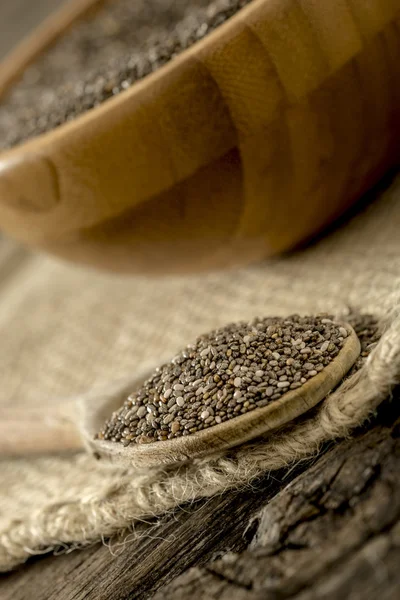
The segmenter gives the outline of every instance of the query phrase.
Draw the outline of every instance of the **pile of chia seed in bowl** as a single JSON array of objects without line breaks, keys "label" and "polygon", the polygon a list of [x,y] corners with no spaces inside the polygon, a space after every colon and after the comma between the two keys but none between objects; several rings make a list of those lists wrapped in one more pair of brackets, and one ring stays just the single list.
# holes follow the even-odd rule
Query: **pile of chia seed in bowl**
[{"label": "pile of chia seed in bowl", "polygon": [[102,430],[97,435],[98,439],[121,443],[125,446],[163,441],[193,434],[217,425],[256,409],[268,406],[289,391],[295,390],[317,375],[337,356],[350,332],[344,327],[334,322],[331,316],[302,317],[294,315],[287,318],[270,318],[256,319],[249,323],[234,323],[199,337],[193,345],[189,345],[169,362],[156,369],[153,375],[137,390],[133,392],[118,411],[114,412]]},{"label": "pile of chia seed in bowl", "polygon": [[136,82],[159,68],[224,23],[252,0],[104,0],[95,8],[75,23],[30,66],[0,104],[0,151],[12,147],[28,139],[51,130],[101,104],[106,100],[123,92]]}]

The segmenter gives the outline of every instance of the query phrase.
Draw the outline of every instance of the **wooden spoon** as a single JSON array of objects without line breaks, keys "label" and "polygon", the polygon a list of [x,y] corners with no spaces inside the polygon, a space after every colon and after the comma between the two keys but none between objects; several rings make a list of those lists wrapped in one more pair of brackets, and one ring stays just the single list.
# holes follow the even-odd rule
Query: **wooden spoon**
[{"label": "wooden spoon", "polygon": [[349,333],[338,355],[320,372],[299,388],[288,392],[270,404],[188,436],[141,445],[135,444],[125,447],[120,443],[100,440],[94,438],[111,414],[122,405],[123,401],[149,377],[149,372],[142,373],[133,378],[113,383],[100,392],[94,391],[83,397],[65,402],[56,410],[46,405],[33,414],[25,411],[0,411],[0,455],[20,455],[77,450],[85,446],[97,456],[122,464],[144,467],[167,465],[205,456],[233,447],[270,432],[294,420],[325,398],[340,382],[355,362],[360,353],[360,343],[356,334],[349,324],[343,324]]},{"label": "wooden spoon", "polygon": [[[91,111],[0,156],[0,221],[3,229],[24,242],[76,261],[120,271],[171,272],[238,264],[286,250],[309,238],[346,210],[398,160],[400,121],[400,0],[323,0],[254,0],[223,25],[151,75]],[[99,0],[73,0],[0,66],[0,89],[6,90],[29,63],[86,10]]]}]

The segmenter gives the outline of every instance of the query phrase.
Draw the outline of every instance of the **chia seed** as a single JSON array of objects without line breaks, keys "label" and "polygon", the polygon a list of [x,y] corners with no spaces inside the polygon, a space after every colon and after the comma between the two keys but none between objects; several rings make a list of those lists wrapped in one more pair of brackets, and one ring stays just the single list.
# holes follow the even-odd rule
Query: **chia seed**
[{"label": "chia seed", "polygon": [[[125,444],[150,443],[191,434],[211,427],[261,407],[267,406],[314,377],[336,357],[343,345],[348,332],[325,315],[312,317],[293,316],[286,318],[259,318],[249,323],[235,323],[201,336],[170,361],[157,369],[141,388],[131,394],[120,409],[114,413],[96,437]],[[178,396],[170,395],[172,413],[165,416],[162,411],[167,392],[172,389],[180,391]],[[243,357],[243,372],[245,376],[239,377],[229,368],[231,361]],[[302,344],[309,349],[309,353],[300,353]],[[241,343],[245,343],[245,353],[241,352]],[[254,377],[262,380],[254,386]],[[179,375],[175,368],[179,365]],[[232,359],[226,361],[228,354]],[[288,362],[288,356],[294,360]],[[214,351],[206,352],[211,347]],[[158,424],[161,420],[162,429]]]},{"label": "chia seed", "polygon": [[366,359],[377,344],[381,336],[381,334],[378,320],[373,314],[364,314],[353,310],[344,319],[352,326],[358,337],[361,345],[361,351],[359,357],[347,376],[349,377],[362,367]]},{"label": "chia seed", "polygon": [[51,130],[99,105],[108,99],[129,89],[132,84],[153,72],[222,24],[252,0],[107,0],[84,16],[52,44],[25,72],[22,78],[10,91],[0,106],[0,150],[8,148],[28,139]]}]

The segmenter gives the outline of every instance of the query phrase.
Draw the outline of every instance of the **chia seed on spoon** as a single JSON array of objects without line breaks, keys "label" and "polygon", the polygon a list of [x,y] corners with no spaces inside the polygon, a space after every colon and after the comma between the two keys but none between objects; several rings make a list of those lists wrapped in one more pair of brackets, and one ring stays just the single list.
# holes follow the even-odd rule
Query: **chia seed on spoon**
[{"label": "chia seed on spoon", "polygon": [[294,315],[287,318],[260,318],[248,323],[243,322],[231,324],[199,337],[193,345],[189,345],[169,362],[159,367],[140,389],[133,392],[118,411],[114,413],[96,437],[125,445],[151,443],[189,435],[217,425],[253,410],[264,407],[281,398],[286,392],[297,389],[324,369],[338,354],[348,334],[347,328],[333,322],[329,315],[306,317]]}]

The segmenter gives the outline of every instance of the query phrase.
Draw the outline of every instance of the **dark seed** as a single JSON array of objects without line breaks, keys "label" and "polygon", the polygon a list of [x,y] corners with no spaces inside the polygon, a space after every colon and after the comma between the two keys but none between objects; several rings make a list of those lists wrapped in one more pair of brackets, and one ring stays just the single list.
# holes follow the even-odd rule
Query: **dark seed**
[{"label": "dark seed", "polygon": [[[194,434],[240,416],[257,408],[265,407],[283,397],[289,391],[298,389],[330,363],[343,345],[345,337],[329,316],[301,317],[295,315],[284,320],[277,318],[256,319],[250,323],[235,323],[201,336],[170,362],[159,367],[153,374],[108,421],[98,435],[100,439],[109,440],[124,444],[144,444]],[[362,350],[364,355],[368,355],[368,347],[376,341],[376,325],[367,320],[365,340]],[[235,355],[245,347],[241,364]],[[305,347],[311,352],[300,354]]]}]

